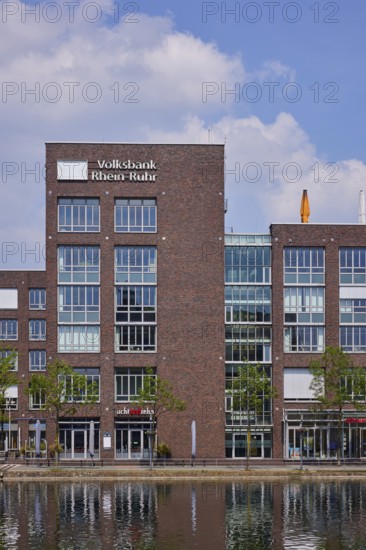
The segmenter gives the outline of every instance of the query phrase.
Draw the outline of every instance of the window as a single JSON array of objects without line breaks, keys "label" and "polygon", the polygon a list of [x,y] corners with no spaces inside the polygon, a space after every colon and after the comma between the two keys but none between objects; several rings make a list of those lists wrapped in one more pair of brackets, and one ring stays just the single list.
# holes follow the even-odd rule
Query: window
[{"label": "window", "polygon": [[79,325],[77,326],[71,325],[58,326],[58,352],[74,353],[77,352],[99,353],[100,349],[100,327],[91,325]]},{"label": "window", "polygon": [[116,323],[152,323],[156,322],[156,286],[139,286],[116,286]]},{"label": "window", "polygon": [[270,247],[242,246],[225,246],[225,283],[270,283],[271,251]]},{"label": "window", "polygon": [[15,320],[2,319],[1,321],[0,319],[0,340],[17,340],[18,338],[18,322],[19,321]]},{"label": "window", "polygon": [[58,248],[58,283],[99,283],[100,270],[99,247],[62,246]]},{"label": "window", "polygon": [[46,370],[46,350],[32,350],[30,351],[29,352],[29,370],[32,371],[42,371]]},{"label": "window", "polygon": [[5,391],[5,396],[6,402],[5,406],[6,410],[14,410],[18,408],[18,386],[9,386]]},{"label": "window", "polygon": [[45,310],[46,308],[46,290],[44,289],[31,288],[30,290],[29,288],[29,309],[32,310]]},{"label": "window", "polygon": [[65,384],[65,401],[70,402],[84,402],[88,399],[95,399],[99,403],[100,395],[100,373],[99,368],[75,368],[73,371],[83,378],[80,384],[80,379],[75,382],[75,377],[71,376],[66,377]]},{"label": "window", "polygon": [[30,320],[29,323],[29,340],[42,340],[42,341],[46,340],[46,320]]},{"label": "window", "polygon": [[295,323],[299,324],[308,323],[324,323],[324,287],[288,287],[284,289],[284,293],[285,323]]},{"label": "window", "polygon": [[29,395],[29,408],[32,410],[40,410],[44,408],[45,404],[45,394],[44,390],[39,390],[34,392]]},{"label": "window", "polygon": [[349,401],[359,401],[364,402],[366,395],[366,388],[362,380],[358,380],[353,377],[351,371],[350,374],[346,376],[341,380],[341,384],[342,392],[349,396]]},{"label": "window", "polygon": [[59,160],[57,163],[57,179],[60,181],[88,181],[88,161],[82,160],[72,161],[62,160],[64,161]]},{"label": "window", "polygon": [[116,351],[127,352],[131,352],[135,351],[140,352],[156,351],[156,325],[122,325],[120,326],[116,326]]},{"label": "window", "polygon": [[117,199],[115,203],[115,232],[156,232],[156,199]]},{"label": "window", "polygon": [[18,289],[8,288],[0,288],[0,309],[18,309]]},{"label": "window", "polygon": [[366,325],[366,299],[340,299],[340,323],[352,323],[356,324],[365,323]]},{"label": "window", "polygon": [[225,330],[226,352],[226,361],[234,361],[241,362],[245,361],[256,362],[271,362],[271,328],[267,327],[244,325],[228,325]]},{"label": "window", "polygon": [[251,323],[255,322],[262,323],[267,323],[271,322],[271,288],[268,286],[246,286],[225,286],[225,307],[226,315],[225,319],[227,323]]},{"label": "window", "polygon": [[133,402],[138,396],[138,391],[144,387],[144,380],[148,375],[145,368],[115,368],[115,398],[116,402]]},{"label": "window", "polygon": [[115,277],[116,283],[156,283],[156,247],[140,247],[127,246],[123,247],[116,247],[115,252]]},{"label": "window", "polygon": [[298,326],[291,326],[285,327],[285,340],[284,344],[285,352],[324,352],[324,327],[312,326]]},{"label": "window", "polygon": [[313,379],[313,377],[310,372],[309,368],[284,368],[284,399],[286,400],[305,401],[314,400],[314,392],[310,389],[310,385]]},{"label": "window", "polygon": [[[225,380],[226,396],[225,401],[226,421],[226,425],[246,425],[248,421],[246,410],[242,410],[236,406],[234,407],[232,391],[233,391],[234,382],[238,375],[238,365],[226,365],[225,370]],[[272,424],[272,408],[272,399],[264,399],[262,392],[262,410],[259,412],[251,411],[250,417],[251,423],[258,425],[263,424]],[[262,367],[262,379],[269,378],[271,381],[271,367],[264,365]]]},{"label": "window", "polygon": [[96,232],[100,231],[100,208],[99,199],[95,198],[58,198],[58,232]]},{"label": "window", "polygon": [[99,323],[100,318],[99,295],[99,286],[58,286],[58,323]]},{"label": "window", "polygon": [[340,248],[340,284],[366,284],[366,247],[361,247],[359,248]]},{"label": "window", "polygon": [[116,264],[115,269],[115,278],[117,283],[130,283],[132,284],[116,285],[116,294],[115,317],[116,321],[115,334],[116,338],[115,347],[116,352],[147,352],[156,351],[156,285],[151,283],[156,283],[156,247],[117,247],[115,251]]},{"label": "window", "polygon": [[3,359],[7,358],[13,355],[14,355],[11,362],[11,368],[8,370],[17,371],[18,369],[18,355],[16,351],[10,349],[8,350],[1,350],[0,353],[0,358]]},{"label": "window", "polygon": [[285,284],[324,284],[324,265],[324,249],[320,248],[308,248],[286,247],[284,250],[284,278]]},{"label": "window", "polygon": [[349,352],[366,352],[366,325],[364,326],[340,326],[340,344],[344,351]]}]

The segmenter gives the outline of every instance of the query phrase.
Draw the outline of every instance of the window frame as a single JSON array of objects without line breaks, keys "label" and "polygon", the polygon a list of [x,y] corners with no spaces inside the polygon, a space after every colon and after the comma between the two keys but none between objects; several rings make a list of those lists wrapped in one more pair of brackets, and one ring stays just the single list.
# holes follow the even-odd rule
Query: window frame
[{"label": "window frame", "polygon": [[[57,230],[61,233],[100,233],[100,201],[99,197],[58,197],[57,202]],[[61,218],[63,218],[65,223],[61,223]],[[67,219],[69,219],[71,223],[66,223]],[[90,223],[90,217],[92,221]]]},{"label": "window frame", "polygon": [[[114,228],[116,233],[157,233],[157,203],[156,198],[116,198],[114,206]],[[153,213],[153,223],[145,223],[146,213],[150,222],[152,211]],[[141,221],[139,224],[135,223],[131,223],[131,220],[138,218],[139,216]],[[130,204],[134,202],[139,204]],[[126,223],[122,223],[124,219]]]},{"label": "window frame", "polygon": [[[29,310],[46,310],[46,289],[44,288],[30,288],[29,291]],[[33,293],[35,295],[37,299],[33,300],[34,301],[31,300],[32,296]]]}]

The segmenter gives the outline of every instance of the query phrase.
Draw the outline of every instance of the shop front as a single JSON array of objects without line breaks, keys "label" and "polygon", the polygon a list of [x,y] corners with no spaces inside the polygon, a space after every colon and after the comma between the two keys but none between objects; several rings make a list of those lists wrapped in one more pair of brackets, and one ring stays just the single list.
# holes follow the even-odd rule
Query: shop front
[{"label": "shop front", "polygon": [[59,424],[59,433],[60,445],[62,448],[60,455],[60,459],[82,459],[91,458],[91,454],[90,451],[93,451],[93,458],[98,459],[99,457],[99,435],[100,431],[99,426],[99,420],[87,419],[82,421],[80,420],[61,421]]},{"label": "shop front", "polygon": [[[337,458],[338,440],[338,418],[333,412],[323,412],[288,410],[284,412],[284,459],[292,459],[313,459],[320,460],[333,459]],[[341,458],[348,459],[355,459],[366,458],[366,414],[355,413],[344,415],[341,431]]]},{"label": "shop front", "polygon": [[115,459],[133,460],[148,459],[150,455],[149,452],[151,439],[150,435],[153,429],[152,416],[151,418],[152,411],[147,409],[123,407],[125,408],[116,411],[115,430]]},{"label": "shop front", "polygon": [[[272,455],[272,429],[258,429],[257,425],[256,427],[252,429],[250,437],[250,458],[270,458]],[[245,428],[240,431],[234,431],[226,432],[225,442],[226,452],[226,458],[238,459],[247,457],[248,441],[248,435]]]}]

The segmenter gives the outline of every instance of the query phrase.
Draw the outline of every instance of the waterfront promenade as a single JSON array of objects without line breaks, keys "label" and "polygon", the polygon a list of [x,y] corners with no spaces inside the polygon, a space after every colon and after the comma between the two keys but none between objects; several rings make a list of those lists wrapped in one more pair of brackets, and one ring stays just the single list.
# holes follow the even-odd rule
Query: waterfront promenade
[{"label": "waterfront promenade", "polygon": [[325,463],[315,464],[308,464],[304,463],[302,469],[299,462],[276,465],[251,463],[249,471],[245,469],[245,463],[224,465],[166,465],[162,464],[156,465],[151,469],[148,464],[101,464],[84,461],[80,464],[60,463],[58,465],[44,461],[38,463],[35,459],[22,463],[0,463],[0,481],[30,480],[35,479],[76,480],[118,480],[125,481],[147,479],[154,480],[169,479],[176,480],[195,479],[228,480],[235,479],[240,480],[261,479],[269,481],[278,478],[298,479],[305,478],[366,478],[366,463],[349,464],[345,463],[340,466]]}]

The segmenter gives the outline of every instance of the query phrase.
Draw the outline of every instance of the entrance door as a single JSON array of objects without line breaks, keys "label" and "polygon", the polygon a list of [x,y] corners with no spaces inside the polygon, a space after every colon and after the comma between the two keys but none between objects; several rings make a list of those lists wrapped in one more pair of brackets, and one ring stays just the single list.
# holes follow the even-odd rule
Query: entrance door
[{"label": "entrance door", "polygon": [[[241,434],[237,434],[233,433],[233,458],[243,458],[247,456],[247,433]],[[263,433],[252,432],[250,439],[250,458],[263,458]]]},{"label": "entrance door", "polygon": [[130,452],[130,458],[133,459],[138,459],[142,458],[142,437],[143,433],[142,430],[132,430],[129,432],[130,440],[130,446],[129,444]]},{"label": "entrance door", "polygon": [[87,457],[87,430],[75,430],[72,432],[73,438],[73,447],[72,458],[78,458],[82,459]]}]

